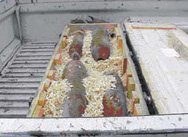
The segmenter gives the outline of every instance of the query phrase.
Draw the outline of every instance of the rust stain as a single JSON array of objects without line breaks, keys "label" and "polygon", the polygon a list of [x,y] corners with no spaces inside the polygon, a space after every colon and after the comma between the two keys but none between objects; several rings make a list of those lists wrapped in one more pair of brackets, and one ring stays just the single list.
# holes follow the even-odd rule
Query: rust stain
[{"label": "rust stain", "polygon": [[[174,49],[180,56],[180,59],[182,59],[186,61],[188,61],[188,48],[172,33],[174,32],[169,31],[167,35],[168,37],[168,45],[169,47]],[[177,58],[179,58],[178,56]]]},{"label": "rust stain", "polygon": [[163,27],[151,27],[147,26],[149,27],[144,26],[140,27],[139,26],[135,26],[131,25],[132,28],[135,29],[148,29],[161,30],[176,30],[176,28],[166,27],[167,28]]}]

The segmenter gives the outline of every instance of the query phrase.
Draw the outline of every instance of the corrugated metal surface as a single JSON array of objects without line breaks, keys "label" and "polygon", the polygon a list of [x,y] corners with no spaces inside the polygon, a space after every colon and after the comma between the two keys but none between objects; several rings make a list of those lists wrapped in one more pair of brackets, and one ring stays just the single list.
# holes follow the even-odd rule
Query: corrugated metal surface
[{"label": "corrugated metal surface", "polygon": [[26,117],[27,114],[29,109],[29,104],[30,104],[35,93],[36,93],[42,77],[43,77],[44,73],[55,47],[55,43],[53,42],[43,42],[39,43],[35,42],[36,43],[29,43],[23,44],[12,59],[4,69],[2,72],[2,76],[0,78],[0,117]]}]

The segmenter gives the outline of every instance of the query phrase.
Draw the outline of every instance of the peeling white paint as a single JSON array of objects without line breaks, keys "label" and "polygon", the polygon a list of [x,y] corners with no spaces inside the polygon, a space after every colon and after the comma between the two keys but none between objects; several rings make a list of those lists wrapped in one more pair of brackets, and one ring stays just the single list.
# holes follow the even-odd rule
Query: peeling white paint
[{"label": "peeling white paint", "polygon": [[187,123],[188,119],[188,115],[161,115],[157,116],[151,116],[129,117],[120,117],[98,118],[68,118],[62,119],[64,118],[40,119],[0,119],[0,134],[11,133],[28,133],[32,131],[35,132],[42,132],[51,134],[59,133],[57,134],[64,133],[68,133],[66,134],[73,133],[94,133],[103,134],[107,133],[112,134],[125,134],[148,133],[161,133],[161,131],[164,135],[166,133],[177,132],[187,132],[188,130],[188,125]]},{"label": "peeling white paint", "polygon": [[[154,101],[159,114],[169,114],[184,113],[188,113],[188,102],[187,98],[188,94],[187,90],[188,88],[188,43],[183,44],[182,40],[188,41],[188,35],[177,27],[173,25],[153,24],[148,25],[143,23],[125,23],[126,28],[131,42],[132,47],[135,51],[135,55],[139,60],[140,66],[144,77],[146,81],[151,94]],[[131,26],[139,26],[143,28],[139,29],[134,28]],[[167,29],[151,29],[152,28],[160,28],[164,27],[165,25]],[[168,28],[176,28],[172,30],[168,30]],[[145,29],[149,27],[150,29]]]}]

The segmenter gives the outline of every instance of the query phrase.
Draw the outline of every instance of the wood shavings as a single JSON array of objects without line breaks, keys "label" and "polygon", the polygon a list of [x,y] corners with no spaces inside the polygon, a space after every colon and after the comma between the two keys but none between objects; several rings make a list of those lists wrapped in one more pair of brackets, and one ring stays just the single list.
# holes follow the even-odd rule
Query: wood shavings
[{"label": "wood shavings", "polygon": [[61,80],[62,78],[63,71],[67,63],[71,61],[72,59],[71,60],[70,56],[68,52],[69,52],[69,47],[73,40],[74,36],[69,36],[67,40],[67,44],[68,43],[66,47],[62,49],[62,65],[57,65],[55,66],[56,72],[55,79],[57,80]]},{"label": "wood shavings", "polygon": [[[85,110],[84,114],[81,115],[84,117],[102,117],[104,112],[103,111],[103,104],[102,102],[105,91],[116,88],[116,80],[114,76],[110,75],[104,75],[104,72],[117,72],[121,78],[122,79],[124,79],[124,85],[126,82],[123,75],[122,77],[123,69],[122,71],[123,61],[124,57],[118,46],[116,39],[111,39],[111,42],[113,46],[113,51],[110,56],[109,59],[97,61],[97,63],[93,58],[91,53],[92,31],[90,30],[85,30],[84,43],[82,49],[82,56],[79,60],[83,63],[87,70],[89,76],[83,79],[83,84],[86,90],[86,95],[84,96],[88,99],[88,104]],[[62,112],[61,107],[63,100],[67,97],[67,93],[71,91],[71,89],[72,85],[65,79],[62,80],[62,74],[65,67],[72,59],[70,58],[69,51],[70,44],[71,44],[74,38],[74,35],[72,35],[68,37],[67,42],[68,43],[66,47],[62,49],[62,65],[60,66],[55,66],[55,68],[57,72],[55,78],[56,82],[54,80],[49,88],[46,99],[46,103],[44,107],[44,113],[45,117],[62,117]]]},{"label": "wood shavings", "polygon": [[85,86],[86,90],[86,97],[89,103],[87,106],[87,107],[84,114],[81,116],[88,117],[98,117],[103,116],[103,106],[102,102],[103,98],[104,95],[106,90],[110,89],[114,89],[115,88],[116,80],[113,76],[107,76],[100,74],[96,73],[92,73],[90,76],[83,79],[83,85]]},{"label": "wood shavings", "polygon": [[98,61],[97,62],[92,58],[90,47],[92,39],[92,33],[91,31],[87,31],[84,39],[83,52],[83,56],[81,59],[82,62],[85,66],[88,71],[89,75],[89,76],[84,79],[83,78],[83,83],[86,89],[86,97],[89,103],[86,108],[85,113],[81,116],[86,117],[102,117],[104,112],[103,111],[103,106],[102,102],[105,91],[111,89],[115,89],[116,87],[116,81],[115,77],[111,76],[104,75],[104,72],[106,72],[110,71],[115,72],[122,73],[121,67],[122,65],[120,54],[118,56],[112,54],[109,59]]},{"label": "wood shavings", "polygon": [[65,79],[57,81],[53,81],[51,85],[48,90],[46,98],[46,103],[44,107],[44,113],[45,117],[61,117],[61,115],[63,110],[61,110],[61,106],[65,97],[66,97],[66,95],[70,90],[71,92],[71,86],[69,82]]}]

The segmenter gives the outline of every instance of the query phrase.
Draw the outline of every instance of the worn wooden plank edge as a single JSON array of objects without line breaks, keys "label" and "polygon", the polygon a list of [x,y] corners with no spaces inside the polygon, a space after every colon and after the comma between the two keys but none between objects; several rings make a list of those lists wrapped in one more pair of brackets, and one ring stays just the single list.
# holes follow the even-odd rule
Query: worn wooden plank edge
[{"label": "worn wooden plank edge", "polygon": [[[147,77],[144,76],[143,72],[145,72],[145,68],[143,68],[138,60],[136,58],[136,63],[138,63],[137,65],[139,66],[137,66],[139,69],[140,74],[141,72],[140,76],[142,77],[144,87],[145,87],[145,91],[143,92],[145,92],[144,96],[145,100],[147,100],[149,103],[150,105],[147,107],[151,107],[152,104],[152,113],[158,114],[159,113],[157,108],[155,100],[153,98],[150,87],[147,84]],[[132,49],[135,56],[137,57],[137,52],[134,47],[134,43],[132,43],[132,38],[128,35],[132,35],[134,29],[131,24],[132,24],[132,23],[125,21],[124,24],[124,26],[126,30],[128,39],[129,39],[130,45]],[[165,27],[174,28],[179,29],[173,26],[175,25],[171,25],[171,24],[167,26],[167,24],[157,24],[158,25],[159,26],[164,25]],[[147,23],[143,25],[147,26],[152,27],[155,25],[156,25],[156,24],[151,24]],[[138,25],[138,26],[142,24],[143,23],[133,23],[137,25]],[[149,100],[148,101],[148,96],[149,96]],[[150,112],[151,114],[151,111]]]},{"label": "worn wooden plank edge", "polygon": [[142,115],[148,115],[149,113],[144,97],[141,86],[138,76],[136,71],[135,66],[132,59],[130,55],[130,51],[126,43],[125,37],[123,37],[124,35],[121,29],[120,24],[118,24],[118,28],[120,29],[119,31],[121,34],[123,42],[123,48],[124,58],[125,56],[128,60],[128,65],[130,65],[131,73],[132,71],[132,76],[134,80],[135,84],[135,92],[137,92],[137,94],[140,99],[140,104],[139,102],[140,106]]}]

